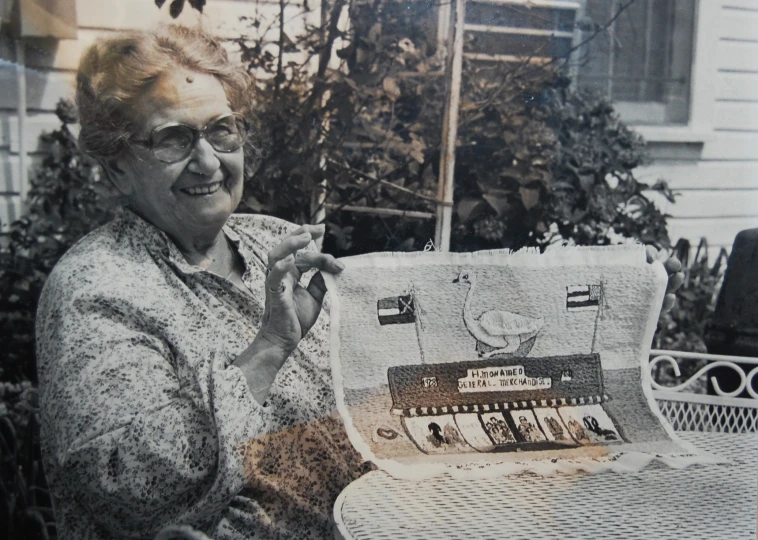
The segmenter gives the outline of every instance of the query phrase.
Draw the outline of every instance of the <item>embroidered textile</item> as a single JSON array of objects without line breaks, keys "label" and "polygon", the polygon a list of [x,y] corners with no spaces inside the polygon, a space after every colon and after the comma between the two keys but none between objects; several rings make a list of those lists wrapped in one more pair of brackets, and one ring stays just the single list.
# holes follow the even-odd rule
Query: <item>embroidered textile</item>
[{"label": "embroidered textile", "polygon": [[655,458],[677,467],[709,459],[679,440],[657,410],[650,391],[647,358],[668,279],[662,263],[647,264],[643,245],[599,248],[562,248],[542,255],[530,249],[519,252],[376,254],[343,259],[347,270],[326,280],[332,295],[332,357],[337,405],[345,420],[351,441],[364,457],[400,478],[421,478],[444,473],[466,476],[536,472],[541,473],[612,470],[637,470]]}]

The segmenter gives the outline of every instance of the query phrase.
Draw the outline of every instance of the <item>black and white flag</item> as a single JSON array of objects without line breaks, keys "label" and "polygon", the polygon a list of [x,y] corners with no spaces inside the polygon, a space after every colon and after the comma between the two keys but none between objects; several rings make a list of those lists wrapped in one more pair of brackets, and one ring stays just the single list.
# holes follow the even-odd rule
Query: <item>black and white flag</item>
[{"label": "black and white flag", "polygon": [[386,298],[382,298],[377,301],[377,314],[380,325],[413,323],[416,319],[415,308],[413,295],[409,295],[395,296]]},{"label": "black and white flag", "polygon": [[595,311],[599,309],[602,296],[602,285],[585,285],[583,286],[568,286],[567,290],[566,307],[568,311]]}]

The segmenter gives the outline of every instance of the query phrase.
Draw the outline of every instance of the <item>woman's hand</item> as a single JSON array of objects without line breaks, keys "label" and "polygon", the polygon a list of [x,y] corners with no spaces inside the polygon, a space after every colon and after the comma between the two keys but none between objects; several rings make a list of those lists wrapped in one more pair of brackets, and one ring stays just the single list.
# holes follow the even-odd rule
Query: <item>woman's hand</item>
[{"label": "woman's hand", "polygon": [[684,279],[684,274],[681,270],[682,266],[680,261],[675,257],[670,255],[664,250],[657,250],[654,246],[646,246],[647,261],[651,263],[657,260],[663,263],[669,277],[665,296],[662,309],[663,313],[668,312],[674,306],[676,299],[675,292],[682,286]]},{"label": "woman's hand", "polygon": [[312,327],[319,315],[326,288],[322,275],[315,273],[307,288],[303,288],[299,283],[302,273],[312,268],[333,273],[339,273],[344,269],[344,265],[332,256],[327,254],[300,251],[308,246],[312,240],[322,237],[325,231],[324,225],[303,225],[288,236],[268,253],[268,273],[265,284],[266,298],[261,330],[262,337],[271,344],[278,347],[287,355],[293,351],[301,339]]},{"label": "woman's hand", "polygon": [[345,266],[330,255],[302,251],[313,240],[324,236],[325,229],[323,225],[304,225],[285,238],[268,253],[267,274],[264,286],[266,298],[261,327],[253,342],[234,360],[234,364],[242,370],[249,388],[255,400],[265,406],[271,387],[279,371],[287,359],[318,318],[326,288],[321,272],[315,273],[306,289],[299,284],[302,273],[313,268],[326,272],[339,273]]}]

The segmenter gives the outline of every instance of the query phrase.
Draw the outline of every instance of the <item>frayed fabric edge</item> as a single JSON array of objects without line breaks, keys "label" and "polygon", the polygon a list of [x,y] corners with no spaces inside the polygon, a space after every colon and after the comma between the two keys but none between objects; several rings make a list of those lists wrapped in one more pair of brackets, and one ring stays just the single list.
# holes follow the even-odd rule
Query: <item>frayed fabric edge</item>
[{"label": "frayed fabric edge", "polygon": [[510,477],[526,475],[545,477],[561,475],[596,474],[609,472],[618,473],[635,473],[647,468],[650,464],[657,461],[671,468],[680,469],[700,465],[725,465],[730,463],[727,459],[700,452],[693,454],[660,454],[656,455],[630,451],[611,454],[603,458],[571,459],[554,458],[549,460],[533,460],[518,462],[480,462],[456,465],[440,463],[426,464],[405,464],[394,460],[378,459],[371,460],[380,468],[395,478],[402,480],[424,480],[436,477],[447,476],[457,479],[482,479],[496,477]]},{"label": "frayed fabric edge", "polygon": [[586,265],[631,266],[643,266],[648,263],[644,244],[632,245],[565,247],[556,247],[541,253],[538,248],[525,248],[515,251],[505,249],[470,252],[390,252],[374,253],[345,257],[340,259],[348,268],[375,267],[386,268],[446,264],[462,266],[475,263],[479,265],[488,264],[508,266],[535,267],[562,265],[567,266]]}]

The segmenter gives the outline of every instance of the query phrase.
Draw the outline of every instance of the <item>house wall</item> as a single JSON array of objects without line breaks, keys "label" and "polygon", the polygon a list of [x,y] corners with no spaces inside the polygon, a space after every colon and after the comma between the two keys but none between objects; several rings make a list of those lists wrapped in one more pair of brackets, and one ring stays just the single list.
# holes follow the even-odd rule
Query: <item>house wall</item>
[{"label": "house wall", "polygon": [[661,200],[661,205],[672,217],[669,221],[669,229],[673,242],[684,236],[696,244],[700,237],[705,237],[711,247],[730,247],[736,234],[741,230],[758,227],[758,0],[700,0],[696,36],[690,125],[685,128],[639,128],[648,141],[654,160],[651,166],[638,170],[639,178],[652,183],[658,178],[666,179],[680,194],[675,205]]},{"label": "house wall", "polygon": [[[97,38],[123,30],[147,28],[174,20],[168,15],[169,1],[159,11],[153,0],[74,0],[76,4],[78,31],[77,39],[58,40],[26,37],[24,53],[26,68],[27,125],[25,138],[28,154],[28,167],[31,173],[45,155],[39,137],[41,133],[57,128],[60,124],[54,112],[58,100],[63,97],[72,97],[76,70],[80,56],[84,49]],[[19,169],[18,82],[16,44],[7,31],[0,34],[0,220],[5,231],[9,222],[20,217],[22,210],[21,192],[22,188]],[[254,38],[261,35],[272,40],[278,39],[279,0],[213,0],[208,2],[202,16],[186,4],[181,16],[175,21],[182,24],[202,26],[220,37],[230,40],[245,34]],[[320,1],[309,1],[311,11],[303,17],[301,7],[294,5],[285,7],[285,32],[290,36],[301,34],[306,23],[317,25],[320,21]],[[0,17],[8,16],[10,10],[0,3]],[[259,23],[257,30],[249,24],[256,19]],[[229,49],[234,50],[234,44],[228,40]]]}]

